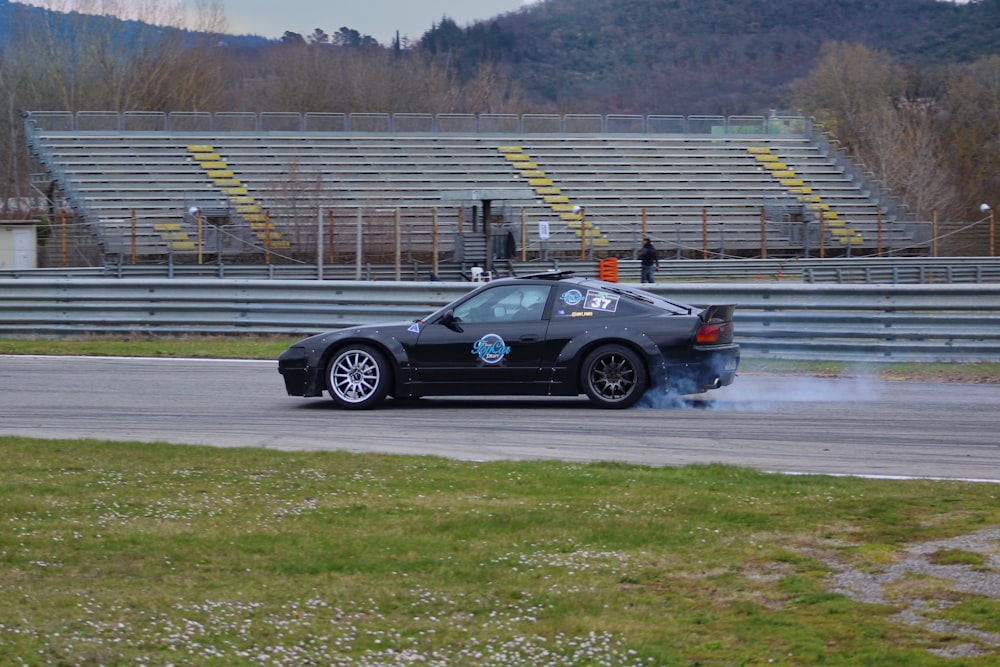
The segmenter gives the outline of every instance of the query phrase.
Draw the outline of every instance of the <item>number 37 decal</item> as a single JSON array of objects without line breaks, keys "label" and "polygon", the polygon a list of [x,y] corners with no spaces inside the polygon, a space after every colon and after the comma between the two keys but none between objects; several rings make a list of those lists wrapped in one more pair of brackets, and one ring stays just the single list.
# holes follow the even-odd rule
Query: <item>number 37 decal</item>
[{"label": "number 37 decal", "polygon": [[594,290],[588,290],[585,301],[584,307],[589,310],[615,312],[619,301],[619,296],[611,293]]}]

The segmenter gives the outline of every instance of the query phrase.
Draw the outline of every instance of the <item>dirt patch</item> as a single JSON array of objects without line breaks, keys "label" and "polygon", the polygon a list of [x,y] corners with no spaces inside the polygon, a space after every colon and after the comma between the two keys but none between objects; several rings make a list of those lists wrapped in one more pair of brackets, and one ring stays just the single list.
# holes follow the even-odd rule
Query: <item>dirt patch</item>
[{"label": "dirt patch", "polygon": [[[975,596],[1000,601],[1000,526],[967,535],[915,544],[907,548],[897,562],[870,572],[857,569],[839,558],[810,551],[812,555],[819,557],[832,571],[828,590],[842,594],[857,602],[890,606],[899,610],[891,618],[897,622],[922,628],[945,639],[941,646],[929,649],[932,653],[948,658],[971,657],[995,654],[1000,647],[1000,634],[964,623],[943,618],[941,612]],[[948,551],[960,551],[981,556],[982,566],[936,563],[933,555]]]}]

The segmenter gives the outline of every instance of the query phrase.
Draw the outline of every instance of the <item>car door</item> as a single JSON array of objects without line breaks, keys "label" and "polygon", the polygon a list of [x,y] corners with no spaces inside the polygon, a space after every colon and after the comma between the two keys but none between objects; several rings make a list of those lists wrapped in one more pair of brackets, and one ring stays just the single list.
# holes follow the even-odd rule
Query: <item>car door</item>
[{"label": "car door", "polygon": [[414,379],[421,387],[421,393],[524,394],[537,393],[547,381],[539,371],[544,347],[548,321],[546,317],[551,284],[498,284],[480,291],[450,311],[448,318],[422,326],[416,345],[409,351]]}]

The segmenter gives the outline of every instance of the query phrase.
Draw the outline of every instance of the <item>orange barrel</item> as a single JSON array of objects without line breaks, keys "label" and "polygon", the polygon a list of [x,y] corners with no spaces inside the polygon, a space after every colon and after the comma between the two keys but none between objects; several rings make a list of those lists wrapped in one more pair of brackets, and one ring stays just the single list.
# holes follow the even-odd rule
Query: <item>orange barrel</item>
[{"label": "orange barrel", "polygon": [[609,282],[618,282],[618,259],[614,257],[599,260],[599,279]]}]

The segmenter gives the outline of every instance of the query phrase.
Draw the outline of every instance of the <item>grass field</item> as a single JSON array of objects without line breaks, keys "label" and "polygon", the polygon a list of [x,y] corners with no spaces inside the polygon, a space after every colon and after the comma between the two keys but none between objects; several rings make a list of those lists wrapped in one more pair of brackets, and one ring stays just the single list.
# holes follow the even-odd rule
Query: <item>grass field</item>
[{"label": "grass field", "polygon": [[[818,476],[780,476],[720,465],[667,468],[545,461],[472,463],[430,458],[77,441],[47,441],[0,436],[0,665],[440,665],[444,666],[859,665],[996,665],[1000,657],[1000,490],[994,485],[944,481],[886,481]],[[276,338],[128,339],[0,341],[0,354],[86,354],[146,356],[273,358],[292,341]],[[891,369],[900,376],[995,382],[995,369],[943,366]],[[760,362],[756,372],[854,373],[851,367]]]},{"label": "grass field", "polygon": [[[1000,600],[961,586],[968,577],[998,577],[995,541],[991,553],[960,540],[1000,525],[996,486],[955,482],[895,482],[813,476],[780,476],[721,466],[666,468],[551,462],[470,463],[428,458],[0,438],[0,523],[0,665],[766,665],[994,665],[1000,652]],[[912,561],[915,544],[940,571],[928,577],[917,568],[893,578],[884,575]]]}]

